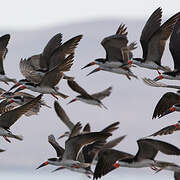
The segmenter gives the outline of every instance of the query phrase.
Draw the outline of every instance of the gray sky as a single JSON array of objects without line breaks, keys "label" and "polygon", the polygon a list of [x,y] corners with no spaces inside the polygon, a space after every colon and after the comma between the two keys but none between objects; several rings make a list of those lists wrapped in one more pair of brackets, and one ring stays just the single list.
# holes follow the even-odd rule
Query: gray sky
[{"label": "gray sky", "polygon": [[[14,31],[12,27],[5,30],[0,31],[1,34],[10,33],[11,39],[8,46],[9,50],[4,64],[7,75],[19,79],[23,78],[18,69],[20,58],[26,58],[32,55],[40,53],[47,42],[54,34],[61,32],[63,35],[63,42],[74,36],[80,34],[84,35],[77,49],[74,64],[71,71],[67,75],[75,76],[78,83],[84,87],[87,91],[91,93],[102,90],[112,85],[113,89],[112,95],[104,100],[104,104],[110,109],[108,110],[102,109],[79,102],[66,106],[66,103],[77,94],[70,90],[64,81],[59,84],[60,90],[71,96],[67,100],[59,99],[59,103],[63,106],[65,110],[74,123],[80,120],[84,126],[89,121],[93,130],[100,130],[111,123],[116,121],[120,121],[120,128],[115,132],[113,137],[126,134],[129,136],[116,148],[135,154],[137,151],[136,139],[149,135],[158,130],[179,120],[178,113],[174,113],[168,116],[158,120],[151,119],[154,108],[161,96],[169,90],[158,88],[152,88],[143,84],[140,77],[155,77],[158,72],[137,68],[132,69],[134,73],[138,75],[139,80],[132,79],[130,82],[125,76],[104,72],[100,72],[88,77],[84,76],[95,67],[84,70],[80,70],[80,68],[96,58],[101,57],[105,57],[105,52],[100,43],[103,38],[116,32],[117,28],[120,23],[125,23],[128,28],[128,32],[129,41],[138,41],[138,48],[134,52],[134,57],[139,57],[142,53],[139,41],[140,34],[146,20],[131,20],[117,16],[115,19],[111,18],[101,20],[90,20],[83,23],[73,20],[73,24],[59,25],[59,24],[36,30],[23,31],[22,26],[18,26],[19,30]],[[47,142],[47,138],[49,134],[53,133],[56,137],[63,133],[67,128],[59,120],[54,112],[54,109],[48,109],[43,107],[38,116],[33,116],[29,118],[25,117],[21,118],[11,129],[15,134],[23,134],[24,138],[23,142],[13,140],[10,145],[1,138],[1,148],[8,150],[1,154],[1,167],[29,167],[34,170],[40,163],[50,157],[55,157],[55,152]],[[172,143],[180,147],[178,132],[172,135],[159,138]],[[172,58],[167,46],[162,61],[163,65],[170,65],[172,68]],[[159,158],[180,163],[178,157],[167,157],[161,154]],[[54,98],[45,94],[44,99],[53,107]],[[142,19],[148,17],[159,5],[147,8],[149,13],[145,16],[141,16]],[[10,88],[1,83],[3,88],[7,89]],[[172,15],[178,11],[173,9]],[[178,83],[176,80],[170,83]],[[163,22],[168,18],[164,17]],[[38,95],[36,92],[32,94]],[[63,145],[63,141],[59,142]]]},{"label": "gray sky", "polygon": [[38,28],[50,25],[62,24],[75,23],[92,19],[103,18],[117,18],[121,17],[128,18],[147,18],[153,10],[160,6],[163,8],[164,14],[165,16],[169,16],[180,10],[179,9],[179,0],[172,0],[174,1],[166,0],[138,0],[134,1],[130,0],[113,0],[109,1],[105,0],[93,0],[89,1],[79,0],[74,1],[70,0],[34,0],[29,1],[19,0],[14,1],[8,0],[0,0],[1,8],[0,14],[1,18],[1,28],[11,28],[20,29],[24,28],[27,29]]}]

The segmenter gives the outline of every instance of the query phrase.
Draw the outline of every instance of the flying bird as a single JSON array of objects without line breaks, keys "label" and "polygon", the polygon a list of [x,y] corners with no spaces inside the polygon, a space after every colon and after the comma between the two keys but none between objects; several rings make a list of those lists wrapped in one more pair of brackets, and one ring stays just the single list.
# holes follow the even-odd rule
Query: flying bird
[{"label": "flying bird", "polygon": [[[13,87],[11,87],[9,91],[17,87],[26,83],[33,83],[37,84],[40,83],[45,74],[55,68],[57,65],[64,64],[67,57],[73,54],[74,54],[76,48],[82,38],[82,34],[74,37],[62,44],[62,34],[58,33],[50,39],[50,40],[47,44],[42,53],[37,55],[32,56],[27,59],[21,59],[20,63],[19,64],[20,70],[22,74],[26,79],[22,79],[16,83]],[[69,77],[64,74],[63,79],[74,79],[73,77]]]},{"label": "flying bird", "polygon": [[[68,131],[58,138],[58,139],[63,137],[65,136],[69,137],[71,133],[75,126],[75,125],[70,119],[60,104],[56,101],[54,103],[54,108],[57,115],[62,122],[68,127],[69,131]],[[104,132],[108,132],[110,133],[119,128],[117,126],[121,123],[117,122],[115,122],[111,124],[102,130],[100,131]],[[89,133],[90,131],[90,125],[88,122],[85,127],[84,127],[82,132],[81,132],[82,134]],[[79,127],[78,125],[78,129],[81,129],[82,128],[81,123]]]},{"label": "flying bird", "polygon": [[[126,136],[120,136],[120,137],[113,139],[107,142],[108,141],[95,141],[95,142],[84,147],[83,146],[81,157],[82,160],[84,157],[85,162],[92,164],[95,159],[95,158],[99,151],[103,150],[101,149],[112,148],[119,144],[125,137]],[[70,131],[65,132],[65,133],[58,138],[59,139],[66,136],[67,137],[71,137],[69,136],[75,133],[71,131],[75,128],[75,132],[77,136],[79,133],[84,134],[89,133],[91,132],[89,123],[88,122],[81,133],[80,131],[82,127],[81,124],[77,123],[78,124],[74,125],[58,102],[56,100],[54,103],[54,108],[58,116],[69,129]],[[112,133],[114,130],[118,129],[119,122],[116,122],[111,124],[102,130],[100,131],[106,133]]]},{"label": "flying bird", "polygon": [[107,109],[101,101],[103,99],[106,97],[110,96],[112,88],[113,87],[110,87],[100,92],[93,94],[90,95],[90,94],[85,91],[81,86],[80,88],[80,85],[74,81],[68,80],[67,82],[70,88],[74,91],[80,94],[81,95],[76,96],[76,98],[75,98],[68,103],[69,104],[78,100],[84,102],[88,104],[96,105],[100,107],[102,107],[102,106]]},{"label": "flying bird", "polygon": [[96,179],[100,178],[113,170],[119,167],[140,168],[146,167],[150,167],[154,170],[158,171],[160,169],[157,169],[158,165],[158,161],[154,160],[154,159],[159,151],[165,154],[170,155],[180,155],[180,149],[168,143],[162,141],[151,139],[141,139],[137,141],[138,145],[138,151],[135,156],[132,155],[128,153],[112,149],[104,149],[99,155],[98,162],[95,169],[94,174],[94,179]]},{"label": "flying bird", "polygon": [[53,69],[47,72],[43,77],[40,83],[38,84],[33,83],[29,82],[28,82],[21,86],[13,92],[15,93],[22,90],[26,88],[31,90],[37,92],[44,94],[50,94],[57,99],[59,99],[55,95],[60,96],[63,98],[67,98],[68,96],[62,93],[58,92],[58,88],[56,86],[63,77],[64,76],[64,72],[69,71],[73,63],[74,59],[74,54],[71,54],[65,59],[63,64],[60,64],[58,65]]},{"label": "flying bird", "polygon": [[10,39],[10,35],[8,34],[6,34],[0,37],[0,81],[1,81],[8,85],[8,82],[11,82],[16,83],[17,82],[16,79],[12,79],[7,77],[5,74],[3,63],[4,60],[8,51],[7,46]]},{"label": "flying bird", "polygon": [[41,94],[29,102],[19,107],[4,113],[0,116],[0,136],[2,136],[4,137],[6,141],[10,142],[10,139],[9,141],[8,137],[13,138],[20,140],[23,140],[22,136],[16,135],[13,134],[9,129],[21,116],[27,112],[34,106],[39,102],[42,96],[42,94]]},{"label": "flying bird", "polygon": [[[44,75],[49,71],[53,69],[58,65],[60,64],[64,64],[64,62],[65,58],[71,54],[74,54],[76,48],[83,35],[79,35],[69,40],[62,44],[62,34],[58,33],[50,39],[46,46],[41,54],[35,55],[27,59],[21,59],[19,66],[20,66],[20,70],[24,77],[29,81],[35,83],[40,83]],[[69,77],[65,76],[63,77],[69,79],[67,78]]]},{"label": "flying bird", "polygon": [[[176,105],[178,105],[180,104],[180,95],[176,93],[170,92],[168,92],[164,94],[159,101],[156,106],[154,110],[153,117],[151,118],[161,117],[165,115],[171,113],[169,112],[174,112],[176,110]],[[179,108],[178,106],[177,107]]]},{"label": "flying bird", "polygon": [[156,132],[149,136],[158,136],[159,135],[160,136],[172,134],[176,131],[180,130],[180,121],[178,121],[178,122],[174,124],[161,129],[160,130]]},{"label": "flying bird", "polygon": [[142,79],[145,84],[152,87],[158,87],[169,88],[176,89],[180,90],[180,86],[174,85],[170,85],[160,82],[155,81],[148,78],[144,78]]},{"label": "flying bird", "polygon": [[174,70],[172,71],[167,71],[159,74],[159,76],[158,76],[153,80],[156,81],[163,79],[176,80],[180,80],[180,48],[179,50],[180,44],[180,18],[176,23],[174,27],[173,33],[172,34],[170,38],[169,49],[173,58],[174,64]]},{"label": "flying bird", "polygon": [[[47,163],[47,162],[43,164],[36,169],[38,169],[42,167],[46,164],[51,164],[52,162],[52,165],[57,165],[58,167],[58,163],[62,160],[64,152],[65,152],[64,147],[63,149],[55,139],[54,134],[53,136],[52,134],[48,136],[48,141],[52,146],[56,152],[58,158],[50,158],[48,159],[49,163]],[[59,171],[57,170],[64,169],[68,169],[72,171],[74,171],[85,174],[86,175],[89,177],[91,176],[89,175],[93,175],[93,173],[91,169],[87,168],[75,168],[75,164],[73,167],[66,166],[62,166],[58,168],[51,172]]]},{"label": "flying bird", "polygon": [[74,131],[73,129],[72,132],[69,137],[67,141],[66,139],[65,146],[65,150],[63,154],[61,159],[57,158],[52,158],[39,166],[37,169],[39,169],[39,168],[49,164],[61,166],[67,167],[66,166],[74,168],[86,168],[90,166],[90,165],[91,164],[78,161],[78,157],[80,152],[83,147],[94,142],[98,140],[104,140],[108,138],[108,137],[112,135],[110,133],[100,132],[94,132],[83,134],[79,134],[77,135],[73,133]]},{"label": "flying bird", "polygon": [[162,14],[162,9],[158,7],[152,14],[149,18],[144,27],[141,34],[140,41],[142,47],[143,53],[142,58],[133,58],[132,62],[130,63],[137,65],[141,67],[155,70],[170,71],[170,67],[162,66],[161,63],[161,59],[165,48],[166,42],[172,33],[173,31],[174,26],[180,16],[180,12],[177,13],[170,18],[163,24],[161,26]]},{"label": "flying bird", "polygon": [[89,75],[91,74],[99,71],[102,70],[106,71],[126,75],[130,80],[130,76],[136,78],[137,78],[137,76],[133,74],[129,68],[129,59],[132,58],[132,50],[136,49],[136,43],[134,42],[129,45],[126,44],[128,44],[127,33],[128,35],[127,28],[124,26],[126,25],[121,24],[118,29],[116,33],[117,34],[112,35],[107,37],[102,40],[101,44],[104,48],[106,52],[106,58],[99,58],[88,64],[81,69],[83,69],[96,64],[100,66],[88,74]]},{"label": "flying bird", "polygon": [[[3,98],[5,98],[4,100],[0,102],[0,113],[3,113],[8,111],[20,105],[24,105],[25,103],[29,102],[36,97],[28,93],[22,92],[13,93],[11,92],[6,92],[0,96]],[[40,110],[40,108],[43,106],[47,106],[45,107],[52,108],[46,104],[44,100],[41,99],[37,104],[32,107],[29,111],[25,113],[26,116],[37,115]]]}]

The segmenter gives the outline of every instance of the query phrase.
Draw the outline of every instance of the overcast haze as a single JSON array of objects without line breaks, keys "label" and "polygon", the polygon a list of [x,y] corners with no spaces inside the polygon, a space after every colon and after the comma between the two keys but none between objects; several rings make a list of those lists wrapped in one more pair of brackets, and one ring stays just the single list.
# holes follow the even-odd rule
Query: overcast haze
[{"label": "overcast haze", "polygon": [[166,0],[138,0],[134,1],[130,0],[113,0],[109,1],[103,0],[93,0],[89,1],[79,0],[74,1],[70,0],[52,0],[54,1],[46,0],[33,0],[29,1],[19,0],[14,1],[8,0],[4,1],[0,0],[1,6],[2,7],[0,12],[1,20],[1,28],[25,29],[29,29],[46,27],[58,24],[67,24],[80,22],[90,20],[95,20],[98,18],[104,18],[108,19],[124,17],[125,18],[138,18],[142,19],[144,18],[148,18],[151,13],[158,7],[162,7],[164,16],[170,16],[179,11],[179,0],[172,0],[174,1]]},{"label": "overcast haze", "polygon": [[[10,77],[16,77],[18,80],[23,78],[19,70],[19,62],[21,58],[27,58],[32,55],[40,53],[50,38],[59,32],[63,34],[63,42],[76,35],[83,34],[83,38],[77,48],[75,54],[75,60],[71,70],[67,75],[75,76],[78,83],[89,92],[92,93],[103,90],[109,86],[113,86],[112,95],[103,101],[108,108],[108,110],[78,102],[73,103],[67,106],[66,103],[76,96],[77,94],[70,89],[64,80],[59,83],[60,91],[71,96],[66,100],[59,98],[58,102],[62,105],[68,115],[73,122],[81,121],[84,126],[88,122],[92,125],[92,130],[100,130],[111,123],[116,121],[120,121],[120,128],[113,134],[113,138],[126,134],[126,139],[116,148],[135,154],[137,150],[136,140],[142,137],[149,135],[163,127],[175,123],[179,120],[179,113],[175,112],[161,119],[153,120],[151,119],[154,108],[160,98],[165,92],[172,91],[167,89],[147,87],[141,80],[142,77],[148,77],[153,78],[157,76],[157,72],[138,68],[132,68],[132,70],[139,78],[138,80],[134,79],[130,81],[124,76],[105,72],[99,72],[87,77],[85,76],[96,66],[81,71],[80,68],[95,59],[101,57],[105,57],[105,52],[100,43],[104,37],[114,34],[121,23],[125,23],[128,28],[128,38],[130,42],[134,41],[138,42],[138,47],[134,52],[134,57],[140,57],[142,54],[139,38],[143,27],[148,17],[158,6],[153,6],[147,10],[148,14],[146,17],[139,17],[145,20],[130,20],[131,16],[125,17],[121,16],[114,18],[100,18],[103,20],[88,20],[82,23],[78,21],[64,25],[52,25],[47,28],[37,28],[40,30],[30,30],[26,31],[20,28],[17,30],[3,26],[3,30],[0,29],[0,34],[11,33],[11,38],[8,47],[9,51],[4,62],[6,74]],[[43,96],[48,105],[52,106],[52,109],[42,107],[38,116],[27,117],[23,117],[13,125],[11,129],[13,133],[24,135],[24,141],[20,142],[13,139],[10,145],[1,138],[1,148],[8,150],[1,154],[1,168],[12,168],[15,166],[19,168],[29,168],[34,170],[38,165],[48,158],[56,155],[54,150],[48,143],[47,138],[49,134],[53,134],[57,137],[68,129],[58,118],[55,113],[53,108],[54,98],[48,94]],[[179,133],[177,132],[172,135],[166,136],[159,138],[180,147],[179,137]],[[169,51],[167,42],[166,49],[162,59],[162,65],[169,65],[172,69],[172,58]],[[161,154],[158,158],[162,160],[167,160],[172,162],[180,163],[179,158],[174,156],[168,157]],[[9,87],[1,83],[1,87],[9,90]],[[179,81],[170,81],[171,84],[175,83],[179,85]],[[176,13],[178,9],[173,9],[171,15]],[[60,143],[63,147],[65,142],[61,139]],[[133,172],[140,172],[140,170],[133,170]],[[147,169],[141,171],[148,173]],[[163,22],[168,18],[163,17]],[[35,95],[39,94],[26,91]],[[50,171],[50,167],[45,169]]]}]

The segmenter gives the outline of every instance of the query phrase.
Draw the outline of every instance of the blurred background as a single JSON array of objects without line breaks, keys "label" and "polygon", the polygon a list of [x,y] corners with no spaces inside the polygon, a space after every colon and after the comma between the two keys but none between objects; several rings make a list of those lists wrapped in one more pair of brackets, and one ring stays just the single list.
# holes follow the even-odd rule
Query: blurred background
[{"label": "blurred background", "polygon": [[[147,1],[141,0],[132,1],[112,0],[110,1],[98,0],[85,1],[81,0],[72,1],[68,0],[55,0],[51,1],[37,0],[26,1],[20,0],[12,1],[8,0],[4,1],[0,0],[1,8],[0,14],[1,18],[0,36],[9,33],[12,35],[8,46],[8,53],[4,62],[4,66],[7,76],[19,79],[23,78],[19,70],[19,62],[21,58],[27,58],[33,55],[41,53],[46,44],[56,33],[63,33],[63,42],[79,34],[83,34],[83,38],[75,51],[75,60],[71,70],[67,75],[75,76],[78,83],[90,93],[98,92],[110,86],[113,86],[112,95],[104,100],[104,104],[108,107],[108,110],[78,102],[68,105],[65,104],[77,95],[67,86],[66,81],[61,81],[59,85],[60,91],[71,96],[66,100],[59,98],[58,102],[62,105],[68,115],[73,122],[81,121],[84,126],[88,121],[94,131],[100,130],[111,123],[116,121],[120,121],[120,128],[113,134],[113,138],[122,135],[127,135],[126,139],[116,148],[130,153],[135,154],[138,148],[136,140],[151,134],[163,127],[175,123],[179,120],[179,114],[176,112],[164,117],[161,119],[152,120],[152,114],[157,103],[162,95],[167,92],[174,90],[159,88],[154,88],[146,86],[140,78],[144,77],[154,78],[158,72],[139,68],[132,68],[132,70],[140,79],[136,79],[128,80],[125,76],[104,72],[99,72],[87,77],[86,76],[94,67],[81,70],[82,67],[93,60],[100,57],[105,57],[105,52],[100,43],[104,37],[114,34],[121,23],[124,23],[128,29],[128,36],[129,42],[136,41],[138,46],[134,53],[134,57],[142,57],[142,52],[139,40],[142,30],[148,18],[155,9],[162,6],[163,14],[162,23],[179,11],[179,0],[168,1],[166,0],[151,0]],[[0,148],[7,150],[0,154],[1,157],[0,170],[4,178],[12,179],[15,173],[19,179],[23,179],[22,172],[27,172],[34,175],[29,177],[39,179],[43,173],[49,178],[58,178],[65,174],[81,180],[85,176],[66,171],[50,174],[54,167],[46,167],[36,171],[34,169],[49,158],[56,156],[55,152],[48,143],[47,138],[49,134],[54,134],[56,138],[68,129],[57,117],[53,108],[54,98],[49,95],[42,96],[52,108],[50,109],[43,107],[38,116],[33,116],[29,117],[23,116],[10,130],[16,134],[22,134],[24,137],[24,141],[17,141],[13,139],[11,144],[6,143],[3,138],[0,139],[1,143]],[[126,179],[131,179],[135,175],[139,178],[151,178],[153,172],[149,169],[130,169],[120,168],[114,173],[108,175],[103,179],[107,179],[112,175],[114,179],[118,178],[120,174]],[[177,132],[172,135],[156,138],[172,143],[180,148],[179,134]],[[169,49],[169,42],[168,40],[165,52],[162,58],[162,64],[167,65],[173,68],[172,59]],[[168,157],[160,153],[157,159],[173,162],[180,164],[180,158],[174,156]],[[172,179],[172,172],[164,171],[152,177],[155,179]],[[178,81],[162,81],[171,84],[179,84]],[[1,83],[0,87],[9,90],[8,86]],[[64,147],[64,140],[59,140],[60,144]],[[26,91],[35,95],[39,94]]]}]

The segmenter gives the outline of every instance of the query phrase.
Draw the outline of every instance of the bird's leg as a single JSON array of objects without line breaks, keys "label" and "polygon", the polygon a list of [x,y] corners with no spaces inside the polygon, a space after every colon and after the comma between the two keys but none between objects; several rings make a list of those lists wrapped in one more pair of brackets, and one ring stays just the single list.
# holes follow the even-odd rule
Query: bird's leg
[{"label": "bird's leg", "polygon": [[58,97],[53,94],[52,92],[51,94],[52,96],[58,100]]},{"label": "bird's leg", "polygon": [[5,136],[2,137],[8,142],[11,143],[11,141]]}]

